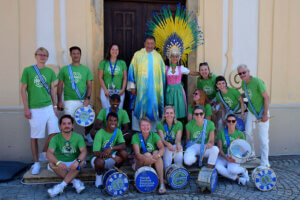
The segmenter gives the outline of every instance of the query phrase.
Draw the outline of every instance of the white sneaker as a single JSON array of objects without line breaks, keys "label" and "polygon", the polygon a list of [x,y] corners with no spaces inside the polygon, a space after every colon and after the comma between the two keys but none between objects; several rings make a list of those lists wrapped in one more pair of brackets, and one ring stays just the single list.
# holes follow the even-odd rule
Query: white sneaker
[{"label": "white sneaker", "polygon": [[48,160],[46,156],[46,152],[41,152],[39,155],[39,161],[42,162],[47,162]]},{"label": "white sneaker", "polygon": [[247,178],[240,177],[238,180],[238,184],[245,185],[246,185],[247,180],[245,179]]},{"label": "white sneaker", "polygon": [[98,188],[103,185],[102,180],[103,175],[98,175],[96,174],[95,186]]},{"label": "white sneaker", "polygon": [[76,191],[79,195],[85,188],[85,187],[83,183],[82,181],[81,183],[81,181],[77,179],[73,179],[72,182],[73,186],[76,190]]},{"label": "white sneaker", "polygon": [[52,188],[48,189],[48,193],[51,198],[55,197],[56,196],[61,193],[63,193],[64,187],[62,184],[58,184],[56,185]]},{"label": "white sneaker", "polygon": [[35,175],[39,174],[40,168],[40,163],[39,162],[35,162],[32,166],[31,174],[34,175]]},{"label": "white sneaker", "polygon": [[249,179],[250,181],[247,169],[245,167],[245,170],[243,174],[242,173],[242,178],[245,178],[248,183]]}]

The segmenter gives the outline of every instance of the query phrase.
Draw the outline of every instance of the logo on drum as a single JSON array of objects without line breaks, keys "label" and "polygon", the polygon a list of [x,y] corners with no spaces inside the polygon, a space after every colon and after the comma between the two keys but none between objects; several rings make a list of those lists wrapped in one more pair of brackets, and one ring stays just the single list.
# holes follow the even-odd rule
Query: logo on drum
[{"label": "logo on drum", "polygon": [[[38,76],[36,75],[34,78],[34,85],[39,88],[43,87],[43,85],[40,80]],[[46,83],[47,81],[47,80],[45,76],[43,75],[42,76],[44,79]]]},{"label": "logo on drum", "polygon": [[170,178],[172,181],[172,185],[176,186],[175,187],[177,186],[179,188],[185,186],[188,180],[188,173],[185,171],[182,170],[178,171],[174,173],[173,172]]}]

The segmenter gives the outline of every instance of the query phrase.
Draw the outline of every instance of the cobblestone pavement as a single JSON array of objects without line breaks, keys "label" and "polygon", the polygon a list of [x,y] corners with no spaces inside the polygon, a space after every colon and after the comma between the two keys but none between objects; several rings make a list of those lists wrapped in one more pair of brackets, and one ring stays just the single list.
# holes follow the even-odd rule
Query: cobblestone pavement
[{"label": "cobblestone pavement", "polygon": [[[154,193],[150,194],[143,194],[136,192],[135,188],[131,185],[128,193],[122,196],[116,197],[110,197],[94,187],[93,183],[85,183],[86,188],[81,194],[77,194],[73,188],[69,186],[65,189],[64,193],[52,199],[57,199],[61,200],[70,199],[74,200],[81,199],[95,199],[100,200],[104,199],[129,200],[133,199],[135,200],[142,199],[140,200],[157,199],[176,199],[180,200],[189,199],[193,200],[200,199],[204,199],[208,200],[213,199],[244,200],[248,199],[253,200],[253,199],[257,200],[261,199],[265,200],[274,199],[286,200],[287,199],[300,199],[300,156],[286,156],[272,157],[270,158],[272,167],[278,178],[277,186],[272,191],[266,192],[262,192],[257,189],[251,181],[245,186],[241,186],[234,182],[220,177],[216,190],[213,193],[201,192],[196,183],[196,177],[192,177],[188,186],[182,190],[174,190],[168,189],[166,195],[159,195]],[[34,199],[50,199],[47,193],[47,189],[53,186],[53,184],[29,185],[24,185],[20,183],[22,175],[7,183],[0,183],[0,199],[27,199],[25,200]]]}]

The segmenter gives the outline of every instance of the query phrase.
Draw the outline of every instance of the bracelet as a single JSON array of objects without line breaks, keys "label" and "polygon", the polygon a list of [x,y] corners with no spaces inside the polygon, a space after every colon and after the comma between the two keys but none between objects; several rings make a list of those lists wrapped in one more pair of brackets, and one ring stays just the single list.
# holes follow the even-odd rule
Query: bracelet
[{"label": "bracelet", "polygon": [[161,158],[161,156],[162,155],[158,154],[158,157]]},{"label": "bracelet", "polygon": [[56,166],[58,166],[61,162],[62,161],[58,161],[57,163],[56,161]]},{"label": "bracelet", "polygon": [[57,108],[57,105],[54,105],[53,108]]}]

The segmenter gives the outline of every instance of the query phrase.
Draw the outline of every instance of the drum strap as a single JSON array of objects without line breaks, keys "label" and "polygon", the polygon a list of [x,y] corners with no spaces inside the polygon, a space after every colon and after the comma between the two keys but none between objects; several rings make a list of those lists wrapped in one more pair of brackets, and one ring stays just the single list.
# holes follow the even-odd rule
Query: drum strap
[{"label": "drum strap", "polygon": [[46,89],[49,95],[51,96],[49,87],[45,80],[41,74],[37,66],[38,65],[34,65],[33,67],[36,72],[36,73],[38,76],[45,89]]},{"label": "drum strap", "polygon": [[172,124],[171,130],[169,130],[168,125],[169,124],[164,124],[164,128],[166,133],[166,135],[164,139],[167,141],[171,142],[172,143],[176,142],[175,141],[172,137],[171,134],[174,124]]},{"label": "drum strap", "polygon": [[[207,121],[208,120],[204,119],[204,123],[202,132],[200,133],[198,137],[195,141],[191,141],[191,140],[187,143],[185,147],[186,149],[191,146],[195,144],[202,138],[201,143],[205,140],[206,132],[207,125]],[[204,140],[203,138],[204,135]]]},{"label": "drum strap", "polygon": [[[107,116],[110,112],[112,112],[110,107],[108,110],[106,107],[106,118]],[[116,114],[118,115],[119,108],[118,107]]]},{"label": "drum strap", "polygon": [[106,145],[104,149],[104,150],[111,146],[112,143],[116,136],[117,132],[117,128],[115,128],[114,132],[111,138],[107,144]]},{"label": "drum strap", "polygon": [[71,64],[69,65],[68,66],[69,74],[71,82],[72,88],[73,91],[74,89],[79,99],[82,100],[83,98],[86,94],[86,89],[83,95],[81,97],[81,95],[75,81],[72,70]]},{"label": "drum strap", "polygon": [[226,113],[233,114],[235,114],[237,111],[239,107],[240,103],[238,103],[234,109],[234,110],[231,109],[225,101],[222,95],[221,91],[218,91],[218,94],[222,102],[225,107]]},{"label": "drum strap", "polygon": [[148,137],[146,141],[147,142],[145,142],[141,133],[140,131],[138,134],[140,139],[141,145],[142,148],[144,153],[148,152],[146,147],[148,139],[149,139],[150,135],[150,132]]},{"label": "drum strap", "polygon": [[228,128],[226,127],[224,130],[226,142],[227,142],[227,149],[230,145],[230,141],[228,132]]},{"label": "drum strap", "polygon": [[[199,166],[202,166],[202,159],[203,155],[205,152],[205,140],[206,132],[207,124],[207,120],[204,120],[204,124],[203,129],[200,135],[198,136],[202,135],[201,136],[201,143],[200,147],[199,160]],[[196,139],[198,140],[199,137]]]},{"label": "drum strap", "polygon": [[248,102],[257,120],[260,120],[262,117],[264,110],[264,103],[261,109],[259,115],[254,108],[254,107],[251,101],[247,88],[246,83],[244,83],[244,88],[246,96],[248,100]]}]

